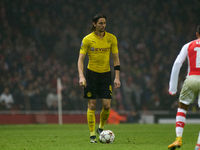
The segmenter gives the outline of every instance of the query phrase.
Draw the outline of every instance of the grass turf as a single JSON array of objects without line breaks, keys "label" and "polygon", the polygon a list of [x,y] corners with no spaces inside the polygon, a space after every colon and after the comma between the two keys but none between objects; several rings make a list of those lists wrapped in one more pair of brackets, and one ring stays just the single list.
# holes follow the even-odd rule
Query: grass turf
[{"label": "grass turf", "polygon": [[[113,131],[116,137],[114,144],[103,144],[99,142],[97,143],[90,143],[89,134],[89,130],[87,124],[70,124],[58,125],[47,124],[43,125],[0,125],[0,150],[109,150],[146,150],[167,150],[167,146],[172,143],[175,139],[175,125],[171,124],[170,125],[164,124],[130,124],[110,125],[106,125],[104,129],[109,129]],[[185,127],[183,137],[183,145],[180,150],[191,150],[195,147],[198,135],[199,129],[199,125],[195,124],[186,124]]]}]

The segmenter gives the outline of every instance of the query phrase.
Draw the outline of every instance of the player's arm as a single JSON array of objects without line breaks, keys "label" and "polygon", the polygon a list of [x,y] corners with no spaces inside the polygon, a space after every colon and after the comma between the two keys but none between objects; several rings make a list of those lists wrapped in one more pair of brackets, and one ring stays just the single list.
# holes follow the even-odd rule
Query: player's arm
[{"label": "player's arm", "polygon": [[120,77],[120,62],[118,53],[114,53],[113,55],[114,65],[115,75],[114,84],[115,88],[119,88],[121,86]]},{"label": "player's arm", "polygon": [[88,47],[89,47],[88,43],[89,43],[87,39],[87,37],[84,37],[81,43],[81,46],[79,54],[78,62],[78,66],[79,80],[79,85],[82,86],[86,87],[86,80],[84,76],[83,69],[84,71],[84,61],[87,51]]},{"label": "player's arm", "polygon": [[177,91],[178,79],[179,74],[180,70],[181,67],[187,56],[187,49],[189,44],[185,44],[187,45],[184,45],[176,59],[173,65],[170,78],[169,87],[169,94],[174,95],[175,95]]},{"label": "player's arm", "polygon": [[114,35],[112,38],[112,44],[111,48],[113,56],[114,64],[115,75],[114,84],[115,88],[119,88],[121,86],[120,77],[120,63],[118,51],[117,39]]},{"label": "player's arm", "polygon": [[83,54],[79,53],[78,63],[78,67],[79,79],[79,85],[87,87],[86,86],[86,82],[83,71],[84,69],[84,59],[86,54]]}]

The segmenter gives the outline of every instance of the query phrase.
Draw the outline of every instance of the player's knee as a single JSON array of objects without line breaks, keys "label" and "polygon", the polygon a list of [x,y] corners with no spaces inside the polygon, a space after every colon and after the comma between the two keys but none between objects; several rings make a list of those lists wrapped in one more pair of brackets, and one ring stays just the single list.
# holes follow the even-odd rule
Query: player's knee
[{"label": "player's knee", "polygon": [[179,102],[179,108],[183,109],[187,111],[189,106],[190,105],[187,105],[183,103]]},{"label": "player's knee", "polygon": [[108,106],[107,104],[105,107],[104,105],[104,110],[109,110],[110,108],[109,104]]},{"label": "player's knee", "polygon": [[95,110],[96,109],[96,105],[94,103],[90,103],[88,106],[89,109],[91,110]]},{"label": "player's knee", "polygon": [[91,110],[95,110],[96,108],[96,106],[95,105],[91,105],[90,108]]},{"label": "player's knee", "polygon": [[96,100],[88,100],[88,108],[91,110],[95,110],[96,108]]}]

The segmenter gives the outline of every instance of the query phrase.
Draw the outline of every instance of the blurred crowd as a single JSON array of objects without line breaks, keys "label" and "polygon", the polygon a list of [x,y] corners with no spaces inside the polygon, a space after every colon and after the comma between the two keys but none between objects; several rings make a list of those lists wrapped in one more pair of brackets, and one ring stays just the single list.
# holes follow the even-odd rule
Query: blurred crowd
[{"label": "blurred crowd", "polygon": [[[121,0],[99,0],[95,1],[89,0],[56,0],[28,0],[24,1],[18,0],[1,0],[0,3],[0,106],[0,110],[57,110],[57,77],[61,78],[63,88],[62,93],[62,102],[63,110],[86,110],[87,106],[87,102],[83,97],[83,90],[78,83],[79,81],[77,67],[77,62],[82,39],[85,35],[90,33],[89,28],[92,24],[92,19],[95,14],[100,13],[107,15],[107,32],[113,33],[118,38],[119,53],[121,65],[121,79],[122,85],[120,89],[113,89],[112,107],[118,110],[163,110],[176,111],[179,93],[175,96],[168,95],[168,84],[172,66],[175,59],[183,45],[188,42],[195,39],[196,26],[200,23],[198,16],[200,9],[200,0],[189,1],[185,0],[179,1],[170,0],[166,1],[148,0],[133,1],[129,0],[119,1]],[[187,62],[184,63],[179,76],[179,92],[183,82],[187,73]],[[113,64],[111,59],[111,70],[113,74]],[[196,103],[189,108],[196,109]],[[97,110],[101,108],[101,102],[99,102]],[[87,62],[84,63],[86,68]]]}]

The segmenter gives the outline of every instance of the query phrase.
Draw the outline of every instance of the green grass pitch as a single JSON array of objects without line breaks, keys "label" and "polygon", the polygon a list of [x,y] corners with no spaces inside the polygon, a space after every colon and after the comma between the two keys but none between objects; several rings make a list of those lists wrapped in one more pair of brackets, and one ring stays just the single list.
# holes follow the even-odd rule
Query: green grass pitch
[{"label": "green grass pitch", "polygon": [[[97,143],[90,143],[89,134],[89,130],[87,124],[63,124],[65,125],[46,124],[42,125],[39,124],[35,125],[0,125],[0,150],[163,150],[167,150],[167,146],[172,143],[175,139],[175,125],[171,124],[170,125],[164,124],[130,124],[110,125],[106,125],[104,129],[109,129],[113,131],[115,135],[115,142],[112,144],[103,144],[99,142]],[[199,124],[186,124],[185,127],[183,137],[183,146],[179,149],[184,150],[193,150],[196,144],[197,139],[199,130]]]}]

